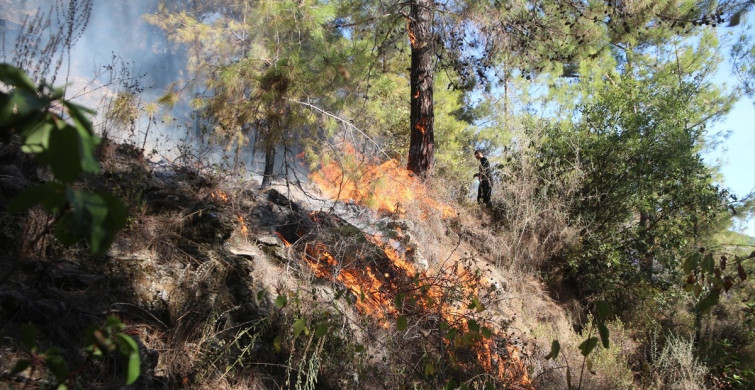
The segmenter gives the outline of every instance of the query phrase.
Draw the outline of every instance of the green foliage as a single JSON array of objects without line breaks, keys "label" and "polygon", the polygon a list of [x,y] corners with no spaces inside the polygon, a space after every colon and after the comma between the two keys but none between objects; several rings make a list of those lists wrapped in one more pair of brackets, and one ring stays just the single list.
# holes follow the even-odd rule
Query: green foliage
[{"label": "green foliage", "polygon": [[[743,31],[733,46],[731,52],[733,69],[739,80],[741,86],[745,93],[752,98],[755,97],[755,41],[751,34],[747,34],[748,28],[752,28],[748,23],[743,27]],[[745,13],[744,9],[736,13],[732,21],[734,25],[738,24],[741,16]]]},{"label": "green foliage", "polygon": [[[705,81],[717,60],[713,53],[714,37],[703,35],[698,47],[679,46],[649,56],[640,51],[631,52],[632,67],[623,69],[616,79],[594,92],[593,100],[582,105],[580,120],[576,126],[553,124],[544,129],[546,140],[538,152],[539,168],[543,177],[556,172],[562,177],[578,173],[582,176],[581,187],[569,206],[573,221],[586,227],[579,248],[568,256],[567,273],[584,295],[606,299],[627,309],[631,308],[645,281],[661,288],[670,281],[656,279],[663,269],[673,270],[691,243],[720,228],[722,219],[727,219],[727,192],[716,185],[700,154],[706,123],[729,110],[732,98]],[[544,182],[544,192],[559,191],[557,182]],[[657,64],[653,71],[638,71],[639,66],[649,62]]]},{"label": "green foliage", "polygon": [[125,381],[127,385],[134,383],[139,376],[140,372],[140,358],[138,344],[128,335],[122,332],[126,327],[117,317],[108,317],[102,327],[92,326],[88,328],[85,333],[85,350],[93,357],[100,358],[112,353],[116,352],[127,359],[126,366],[126,374]]},{"label": "green foliage", "polygon": [[[94,134],[91,123],[87,117],[91,111],[63,99],[63,90],[51,88],[44,83],[37,87],[22,71],[7,64],[0,64],[0,81],[10,88],[8,92],[0,92],[0,128],[3,132],[0,137],[8,139],[13,132],[21,136],[23,152],[34,155],[37,161],[50,168],[55,180],[26,189],[8,205],[10,211],[19,212],[39,203],[47,211],[57,216],[54,228],[55,234],[63,243],[72,244],[82,239],[88,242],[90,251],[94,254],[104,254],[112,242],[118,230],[124,227],[127,215],[125,207],[119,200],[106,193],[93,193],[73,188],[71,184],[83,173],[99,173],[99,164],[93,155],[100,140]],[[53,112],[56,106],[60,107],[61,113]],[[72,124],[61,116],[66,115]]]},{"label": "green foliage", "polygon": [[134,384],[140,373],[140,361],[138,345],[131,337],[121,331],[126,327],[120,320],[114,317],[108,317],[103,326],[90,326],[85,333],[85,342],[84,349],[88,355],[87,360],[78,368],[70,371],[68,363],[60,353],[60,349],[53,346],[41,352],[38,342],[38,329],[29,323],[21,326],[21,343],[29,358],[16,361],[9,375],[16,375],[28,369],[33,371],[45,369],[55,378],[54,388],[61,390],[82,388],[76,382],[76,375],[93,359],[101,359],[111,354],[116,353],[126,358],[126,366],[125,385]]},{"label": "green foliage", "polygon": [[[596,301],[594,311],[590,317],[590,323],[587,333],[587,337],[578,347],[583,359],[581,368],[576,387],[572,384],[574,379],[568,361],[564,358],[567,366],[566,375],[567,386],[569,390],[576,389],[581,389],[585,369],[594,374],[593,367],[593,361],[590,357],[600,341],[604,349],[609,349],[610,345],[609,341],[610,333],[606,323],[614,314],[610,309],[608,303],[604,301]],[[553,340],[551,346],[551,350],[545,357],[546,360],[556,360],[561,350],[561,346],[559,340]],[[597,327],[599,337],[592,336]]]}]

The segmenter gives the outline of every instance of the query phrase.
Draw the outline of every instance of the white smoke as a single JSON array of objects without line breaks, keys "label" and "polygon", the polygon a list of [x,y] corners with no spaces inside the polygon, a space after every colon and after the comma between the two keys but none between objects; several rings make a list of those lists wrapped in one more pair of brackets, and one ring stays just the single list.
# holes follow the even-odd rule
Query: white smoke
[{"label": "white smoke", "polygon": [[[153,104],[173,85],[184,86],[190,77],[185,70],[186,54],[181,47],[168,41],[162,30],[146,22],[144,15],[156,12],[159,0],[132,0],[128,1],[96,0],[0,0],[0,61],[13,63],[18,54],[14,50],[24,20],[31,21],[37,15],[48,15],[52,21],[48,31],[55,31],[56,23],[63,23],[70,4],[80,6],[91,1],[91,10],[86,27],[71,49],[61,48],[64,60],[55,77],[55,85],[67,84],[67,96],[78,103],[98,111],[97,123],[103,128],[106,122],[102,115],[111,101],[121,92],[138,92],[142,114],[132,130],[108,131],[108,136],[117,140],[131,142],[140,147],[144,145],[145,153],[156,150],[158,155],[170,160],[176,159],[179,155],[189,153],[206,164],[231,164],[232,156],[226,155],[220,147],[209,145],[207,137],[200,134],[196,115],[185,102],[192,97],[192,91],[182,91],[183,102],[171,109],[161,106],[152,121],[148,121],[147,108],[152,103],[151,110],[159,105]],[[241,156],[241,165],[249,171],[261,171],[264,161],[264,152],[251,153],[254,139],[250,139]],[[283,165],[280,157],[284,153],[277,153],[276,172],[281,174]],[[42,44],[51,37],[42,36]],[[51,79],[49,74],[41,77]]]}]

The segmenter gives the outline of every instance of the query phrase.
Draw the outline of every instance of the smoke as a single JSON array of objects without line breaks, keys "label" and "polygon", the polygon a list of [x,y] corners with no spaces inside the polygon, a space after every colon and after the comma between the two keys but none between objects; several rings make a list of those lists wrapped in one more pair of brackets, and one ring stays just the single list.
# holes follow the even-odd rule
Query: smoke
[{"label": "smoke", "polygon": [[[67,84],[67,97],[98,111],[96,122],[100,132],[107,131],[108,136],[118,141],[130,142],[171,161],[190,155],[195,161],[204,165],[221,164],[232,165],[237,157],[208,141],[208,136],[201,131],[198,115],[186,103],[193,95],[192,91],[182,91],[182,100],[170,108],[154,103],[173,86],[184,86],[190,78],[186,69],[187,57],[184,49],[168,40],[162,30],[146,22],[144,15],[156,12],[159,0],[135,0],[119,2],[107,0],[0,0],[0,61],[14,63],[30,73],[31,61],[39,62],[42,56],[53,56],[53,65],[61,58],[59,67],[51,66],[36,79],[55,80],[56,85]],[[109,124],[105,114],[112,103],[125,94],[132,94],[139,103],[135,108],[140,116],[128,126]],[[20,57],[17,41],[26,38],[27,45],[39,50],[69,28],[80,31],[70,48],[59,42],[54,53],[39,53],[26,63],[13,61]],[[254,138],[250,135],[249,143],[238,156],[240,165],[252,174],[261,171],[264,164],[264,153],[252,153]],[[285,172],[280,149],[275,165],[277,174]],[[86,12],[86,20],[69,17],[72,11],[81,14]],[[41,26],[31,33],[27,26],[35,23]]]}]

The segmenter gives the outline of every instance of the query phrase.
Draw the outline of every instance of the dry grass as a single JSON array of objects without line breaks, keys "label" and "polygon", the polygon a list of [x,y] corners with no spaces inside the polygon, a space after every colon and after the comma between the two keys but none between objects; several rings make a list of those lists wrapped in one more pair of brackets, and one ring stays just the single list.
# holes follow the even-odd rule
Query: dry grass
[{"label": "dry grass", "polygon": [[664,346],[659,350],[653,352],[652,366],[654,380],[653,388],[660,389],[685,390],[696,390],[708,388],[705,382],[705,377],[708,372],[707,368],[694,356],[694,345],[693,340],[676,335],[672,335],[666,338]]}]

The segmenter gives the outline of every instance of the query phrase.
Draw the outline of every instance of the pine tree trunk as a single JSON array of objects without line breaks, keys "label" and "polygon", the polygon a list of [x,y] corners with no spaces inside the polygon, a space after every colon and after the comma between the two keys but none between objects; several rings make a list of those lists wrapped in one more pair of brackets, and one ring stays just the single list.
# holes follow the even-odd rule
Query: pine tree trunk
[{"label": "pine tree trunk", "polygon": [[409,27],[409,35],[411,42],[411,81],[410,144],[407,169],[421,177],[427,176],[434,165],[434,144],[433,127],[434,123],[433,102],[433,88],[432,33],[431,29],[433,0],[412,0]]},{"label": "pine tree trunk", "polygon": [[261,187],[266,188],[270,187],[271,183],[271,179],[273,175],[275,158],[276,153],[274,145],[267,145],[265,155],[265,164],[263,173],[263,177]]},{"label": "pine tree trunk", "polygon": [[645,278],[649,282],[652,284],[653,276],[654,256],[652,252],[652,238],[648,232],[651,223],[649,215],[645,212],[640,212],[640,224],[638,252],[641,273]]}]

